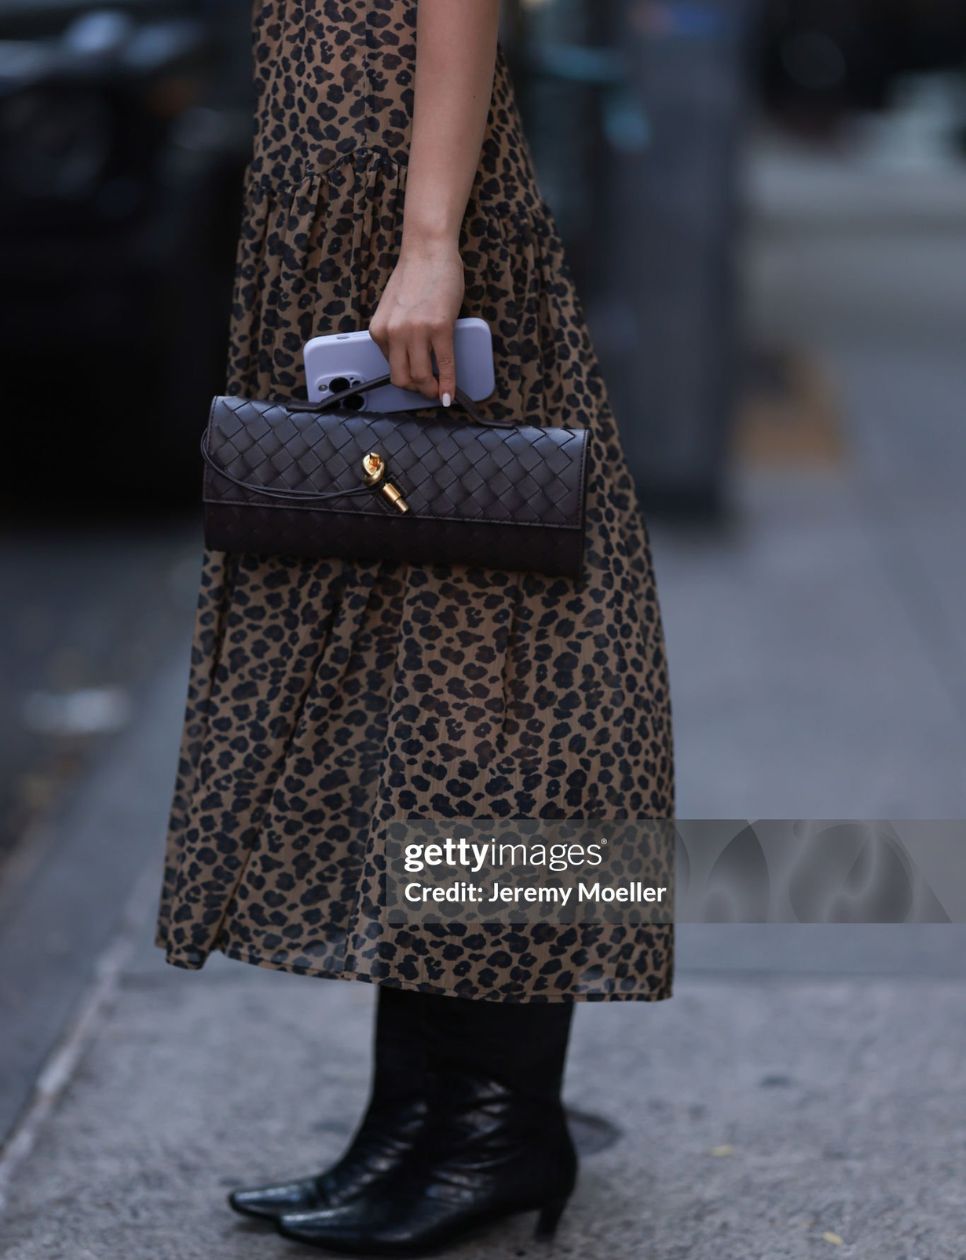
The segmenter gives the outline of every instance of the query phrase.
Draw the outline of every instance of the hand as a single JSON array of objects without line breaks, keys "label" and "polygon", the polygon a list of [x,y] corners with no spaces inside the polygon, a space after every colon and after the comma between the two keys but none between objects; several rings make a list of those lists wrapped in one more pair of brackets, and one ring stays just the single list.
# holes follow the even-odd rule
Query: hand
[{"label": "hand", "polygon": [[[449,406],[455,394],[456,382],[453,334],[464,296],[463,265],[455,244],[407,246],[404,242],[402,251],[369,327],[370,334],[390,364],[392,383],[399,388],[421,392],[428,399],[441,399],[444,406]],[[435,354],[439,375],[438,380],[433,374],[431,354]]]}]

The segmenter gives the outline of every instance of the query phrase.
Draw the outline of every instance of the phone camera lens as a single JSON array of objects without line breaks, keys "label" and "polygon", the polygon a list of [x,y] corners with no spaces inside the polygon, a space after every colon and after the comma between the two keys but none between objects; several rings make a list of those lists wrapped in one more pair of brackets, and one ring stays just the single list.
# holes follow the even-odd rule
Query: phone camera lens
[{"label": "phone camera lens", "polygon": [[338,393],[348,388],[351,383],[347,378],[341,376],[332,379],[329,383],[329,389],[331,393]]}]

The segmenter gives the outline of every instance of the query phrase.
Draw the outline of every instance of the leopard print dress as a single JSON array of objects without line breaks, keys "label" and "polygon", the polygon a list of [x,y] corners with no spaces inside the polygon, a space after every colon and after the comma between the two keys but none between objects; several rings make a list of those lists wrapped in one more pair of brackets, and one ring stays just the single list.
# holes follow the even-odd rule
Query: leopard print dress
[{"label": "leopard print dress", "polygon": [[[205,553],[197,612],[186,713],[167,846],[156,941],[173,965],[198,970],[212,951],[265,967],[500,1001],[662,999],[671,994],[672,926],[391,927],[380,907],[380,870],[373,833],[386,818],[670,818],[673,814],[673,752],[663,633],[647,538],[598,367],[550,212],[541,199],[501,52],[481,159],[462,231],[466,315],[482,316],[492,327],[498,386],[490,414],[535,424],[590,426],[597,454],[589,494],[585,572],[577,581],[478,569]],[[302,344],[315,334],[366,327],[391,272],[400,240],[412,108],[417,0],[255,0],[253,46],[258,103],[253,154],[246,175],[230,334],[227,392],[256,397],[305,397]]]}]

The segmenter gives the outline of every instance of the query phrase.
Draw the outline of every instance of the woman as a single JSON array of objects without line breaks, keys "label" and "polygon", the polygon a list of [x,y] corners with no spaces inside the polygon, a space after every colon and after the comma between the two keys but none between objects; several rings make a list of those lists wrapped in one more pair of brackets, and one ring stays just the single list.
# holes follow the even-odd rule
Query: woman
[{"label": "woman", "polygon": [[274,1221],[284,1235],[334,1251],[399,1254],[435,1247],[482,1223],[518,1211],[537,1210],[542,1231],[552,1231],[575,1182],[576,1162],[559,1096],[574,1001],[657,999],[671,994],[672,928],[393,929],[381,914],[373,836],[380,820],[395,818],[657,818],[673,816],[671,727],[662,630],[646,537],[599,372],[549,212],[540,198],[497,38],[499,0],[325,0],[310,8],[292,0],[259,0],[253,14],[258,111],[254,153],[247,175],[230,344],[228,392],[256,397],[305,397],[300,350],[314,334],[368,327],[390,362],[393,382],[448,405],[455,389],[452,336],[458,314],[482,316],[493,331],[497,387],[490,414],[533,424],[590,426],[596,443],[584,574],[577,582],[479,569],[206,554],[157,939],[172,964],[198,970],[212,950],[268,968],[378,983],[375,1061],[370,1103],[354,1140],[336,1166],[296,1182],[235,1192],[235,1209]]}]

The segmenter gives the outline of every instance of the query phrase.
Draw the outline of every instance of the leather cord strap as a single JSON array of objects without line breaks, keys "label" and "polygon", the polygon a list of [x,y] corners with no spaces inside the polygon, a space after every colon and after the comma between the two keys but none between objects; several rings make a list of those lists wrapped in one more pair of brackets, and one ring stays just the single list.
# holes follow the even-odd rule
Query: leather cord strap
[{"label": "leather cord strap", "polygon": [[[309,411],[324,412],[350,397],[391,383],[391,374],[387,374],[356,386],[350,386],[327,398],[317,401],[301,401],[287,402],[283,404],[290,411],[305,412]],[[475,423],[485,427],[506,429],[518,427],[515,421],[498,421],[486,418],[481,412],[474,401],[460,388],[456,386],[455,399]]]},{"label": "leather cord strap", "polygon": [[219,476],[237,486],[250,492],[280,500],[292,502],[319,502],[363,494],[367,494],[376,498],[373,487],[363,484],[343,489],[337,489],[321,492],[286,490],[268,487],[236,477],[225,469],[213,458],[208,447],[208,432],[206,429],[201,440],[200,449],[203,460]]}]

